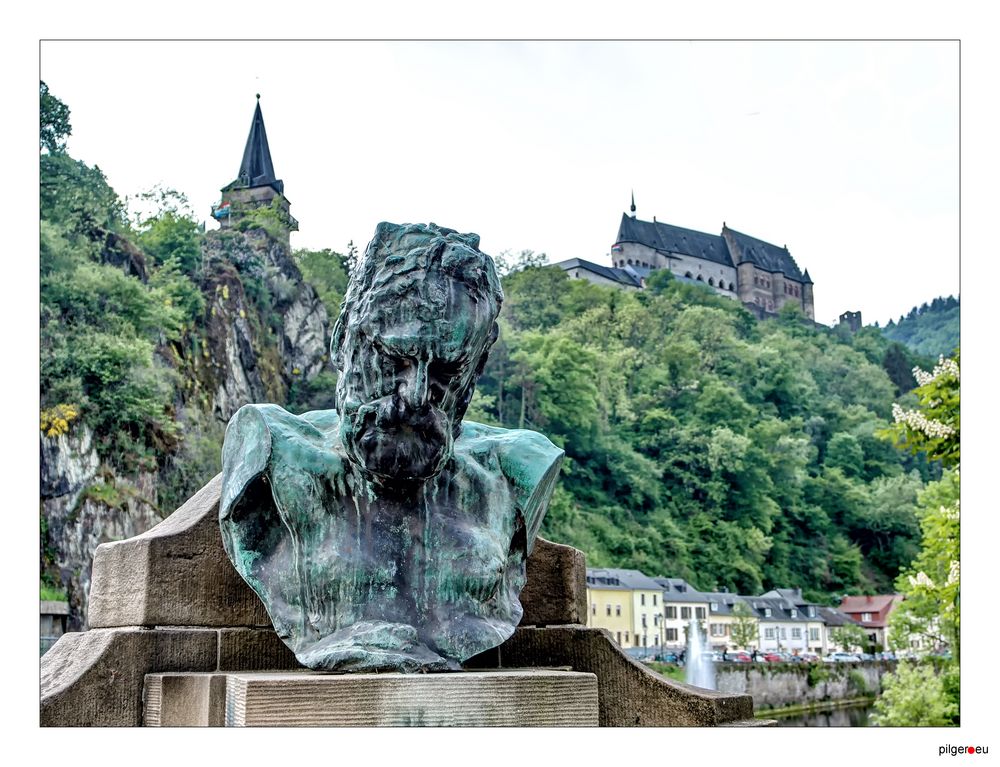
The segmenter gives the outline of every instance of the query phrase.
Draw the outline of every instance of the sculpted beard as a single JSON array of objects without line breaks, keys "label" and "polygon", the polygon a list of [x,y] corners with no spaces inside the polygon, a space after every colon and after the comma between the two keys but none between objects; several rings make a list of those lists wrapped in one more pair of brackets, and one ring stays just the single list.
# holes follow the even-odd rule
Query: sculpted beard
[{"label": "sculpted beard", "polygon": [[411,408],[400,398],[394,394],[364,404],[353,413],[343,415],[344,444],[351,459],[377,478],[387,480],[425,480],[439,473],[452,455],[453,441],[450,419],[444,411],[428,403],[416,409]]}]

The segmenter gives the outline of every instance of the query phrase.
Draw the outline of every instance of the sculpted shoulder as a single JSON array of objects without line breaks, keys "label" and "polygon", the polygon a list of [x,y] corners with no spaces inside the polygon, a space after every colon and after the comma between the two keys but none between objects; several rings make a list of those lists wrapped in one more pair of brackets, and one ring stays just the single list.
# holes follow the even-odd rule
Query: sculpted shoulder
[{"label": "sculpted shoulder", "polygon": [[290,459],[305,472],[323,474],[342,470],[343,453],[338,444],[339,418],[335,410],[306,412],[299,417],[273,404],[252,404],[241,407],[231,419],[227,427],[223,449],[223,480],[220,516],[224,520],[252,482],[268,472],[275,460]]},{"label": "sculpted shoulder", "polygon": [[460,455],[483,464],[495,460],[514,490],[519,509],[524,516],[528,537],[528,551],[530,552],[556,483],[565,452],[542,434],[529,430],[507,429],[466,421],[462,425],[462,432],[455,445],[456,457]]}]

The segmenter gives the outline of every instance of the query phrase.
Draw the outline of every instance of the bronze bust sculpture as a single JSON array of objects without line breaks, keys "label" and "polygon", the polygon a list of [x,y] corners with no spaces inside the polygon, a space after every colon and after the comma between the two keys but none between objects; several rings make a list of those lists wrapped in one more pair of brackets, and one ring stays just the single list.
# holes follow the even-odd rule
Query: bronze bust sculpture
[{"label": "bronze bust sculpture", "polygon": [[555,485],[563,453],[542,435],[461,421],[499,329],[496,322],[503,296],[492,260],[478,249],[479,237],[435,226],[381,224],[352,276],[330,348],[339,373],[336,410],[293,415],[274,405],[246,405],[230,420],[223,452],[223,492],[219,519],[225,548],[238,571],[263,600],[277,632],[306,667],[330,670],[442,670],[459,668],[461,661],[503,642],[521,620],[519,593],[525,582],[525,565]]}]

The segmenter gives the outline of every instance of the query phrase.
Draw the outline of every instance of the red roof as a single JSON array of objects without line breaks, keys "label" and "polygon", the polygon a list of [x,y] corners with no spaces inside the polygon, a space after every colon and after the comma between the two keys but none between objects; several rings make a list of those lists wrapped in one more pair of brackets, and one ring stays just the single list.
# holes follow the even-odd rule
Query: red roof
[{"label": "red roof", "polygon": [[[902,600],[902,596],[897,594],[877,595],[847,596],[843,597],[839,609],[859,622],[864,626],[873,627],[879,627],[884,626],[889,613],[895,603]],[[871,620],[862,621],[860,616],[865,613],[871,613]]]}]

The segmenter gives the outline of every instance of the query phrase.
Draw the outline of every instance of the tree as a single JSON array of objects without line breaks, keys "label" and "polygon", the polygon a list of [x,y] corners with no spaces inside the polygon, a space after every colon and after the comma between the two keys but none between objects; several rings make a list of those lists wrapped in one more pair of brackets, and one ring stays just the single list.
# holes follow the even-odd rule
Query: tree
[{"label": "tree", "polygon": [[834,643],[842,648],[844,651],[851,652],[856,648],[860,651],[866,650],[870,644],[870,640],[867,633],[863,627],[855,623],[850,623],[836,627],[831,630],[831,638]]},{"label": "tree", "polygon": [[950,672],[937,673],[931,665],[902,662],[893,673],[885,675],[882,680],[883,691],[874,703],[873,722],[879,726],[904,726],[931,727],[953,725],[958,714],[958,704],[948,692]]},{"label": "tree", "polygon": [[65,150],[66,138],[71,134],[70,111],[66,104],[50,93],[47,85],[44,81],[40,81],[40,149],[49,153],[59,153]]},{"label": "tree", "polygon": [[897,586],[905,600],[889,617],[890,639],[894,645],[908,647],[910,636],[921,635],[937,645],[948,645],[953,655],[939,672],[928,664],[913,668],[903,666],[883,681],[888,683],[876,709],[879,723],[915,726],[957,724],[959,705],[960,628],[959,487],[960,442],[959,354],[951,359],[941,358],[931,374],[916,368],[918,409],[908,410],[894,404],[895,425],[885,433],[901,447],[941,462],[948,471],[939,482],[929,484],[920,497],[922,539],[920,553],[898,579]]},{"label": "tree", "polygon": [[745,602],[738,601],[733,605],[732,614],[735,619],[731,625],[731,638],[737,648],[749,649],[758,643],[759,631],[759,623],[752,610]]}]

